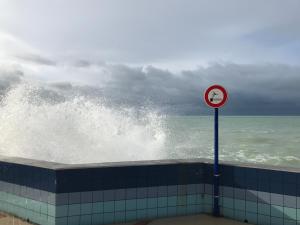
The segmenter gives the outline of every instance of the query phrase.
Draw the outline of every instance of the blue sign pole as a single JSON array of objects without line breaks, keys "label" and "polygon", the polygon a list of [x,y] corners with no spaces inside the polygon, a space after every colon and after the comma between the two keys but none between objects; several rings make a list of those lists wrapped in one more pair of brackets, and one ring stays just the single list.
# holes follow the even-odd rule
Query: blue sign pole
[{"label": "blue sign pole", "polygon": [[219,176],[220,178],[219,169],[219,154],[218,149],[219,145],[218,140],[219,136],[218,131],[218,108],[215,108],[214,121],[214,200],[213,215],[217,217],[220,215],[219,200]]}]

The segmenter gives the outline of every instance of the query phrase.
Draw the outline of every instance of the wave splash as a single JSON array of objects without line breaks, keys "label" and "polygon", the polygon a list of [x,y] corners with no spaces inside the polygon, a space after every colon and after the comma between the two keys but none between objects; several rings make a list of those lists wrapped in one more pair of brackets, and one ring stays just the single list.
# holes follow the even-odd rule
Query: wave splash
[{"label": "wave splash", "polygon": [[84,163],[139,160],[163,158],[163,148],[166,136],[163,124],[164,117],[153,111],[145,109],[138,111],[132,108],[125,108],[108,106],[102,98],[92,98],[82,95],[69,95],[65,92],[58,89],[48,87],[38,83],[24,81],[12,87],[1,99],[0,112],[0,154],[10,156],[15,156],[43,160],[65,163]]}]

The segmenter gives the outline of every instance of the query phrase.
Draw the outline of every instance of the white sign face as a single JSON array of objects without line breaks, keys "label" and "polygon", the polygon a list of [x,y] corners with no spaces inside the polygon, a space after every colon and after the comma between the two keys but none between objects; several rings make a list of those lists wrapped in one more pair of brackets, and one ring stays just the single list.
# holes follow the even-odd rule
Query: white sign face
[{"label": "white sign face", "polygon": [[210,86],[205,92],[204,95],[204,99],[207,105],[214,108],[218,108],[223,106],[226,103],[228,95],[226,89],[223,87],[219,85],[212,85],[214,86]]},{"label": "white sign face", "polygon": [[222,91],[219,89],[215,88],[211,90],[210,90],[208,94],[208,98],[210,102],[210,103],[215,104],[219,104],[223,101],[224,97],[224,95]]}]

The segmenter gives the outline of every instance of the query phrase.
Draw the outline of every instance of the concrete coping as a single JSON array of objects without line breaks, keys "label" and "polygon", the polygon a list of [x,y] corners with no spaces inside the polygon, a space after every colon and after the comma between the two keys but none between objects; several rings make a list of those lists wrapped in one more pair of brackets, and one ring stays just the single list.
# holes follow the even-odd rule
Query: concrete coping
[{"label": "concrete coping", "polygon": [[[157,160],[131,161],[111,162],[92,163],[80,164],[66,164],[47,161],[31,159],[24,158],[18,157],[13,157],[0,155],[0,162],[5,162],[36,167],[54,170],[64,170],[77,169],[100,168],[120,167],[137,166],[158,165],[191,164],[196,163],[213,164],[213,160],[209,159],[200,158],[188,159],[179,159]],[[252,163],[237,162],[229,161],[220,161],[220,164],[225,165],[235,166],[247,168],[251,168],[273,170],[278,171],[293,172],[300,173],[300,168],[288,167],[277,166]]]}]

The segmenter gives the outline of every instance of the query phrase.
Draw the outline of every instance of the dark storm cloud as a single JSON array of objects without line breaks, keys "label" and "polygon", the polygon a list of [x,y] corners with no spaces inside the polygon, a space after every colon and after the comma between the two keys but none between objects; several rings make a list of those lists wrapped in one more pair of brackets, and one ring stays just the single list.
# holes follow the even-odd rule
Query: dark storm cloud
[{"label": "dark storm cloud", "polygon": [[98,91],[94,89],[94,93],[103,96],[116,104],[121,104],[139,106],[150,104],[164,111],[179,114],[206,114],[211,111],[203,102],[203,91],[210,85],[218,83],[226,87],[229,93],[229,99],[228,103],[224,108],[224,114],[231,114],[300,114],[300,93],[299,89],[300,81],[300,67],[280,64],[245,65],[237,64],[215,64],[206,68],[200,67],[195,70],[189,70],[176,74],[150,66],[146,68],[138,67],[130,67],[123,65],[108,65],[104,66],[105,74],[100,75],[109,77],[108,81]]},{"label": "dark storm cloud", "polygon": [[[130,67],[125,65],[101,64],[92,64],[88,67],[81,68],[75,67],[87,78],[88,70],[98,68],[97,76],[93,75],[93,79],[86,85],[80,85],[68,82],[60,82],[50,83],[49,87],[59,90],[59,94],[78,95],[86,95],[97,98],[102,97],[110,104],[117,106],[127,106],[140,107],[149,106],[157,109],[165,113],[190,115],[193,114],[208,114],[213,111],[205,105],[203,101],[203,92],[209,86],[216,83],[223,85],[229,91],[229,101],[222,110],[222,114],[233,115],[300,115],[300,67],[280,64],[262,64],[258,65],[252,64],[245,65],[239,64],[213,64],[206,68],[200,67],[195,70],[187,70],[176,74],[169,71],[156,68],[151,66],[145,67]],[[7,90],[7,86],[20,82],[22,76],[22,72],[15,70],[0,70],[1,75],[0,80],[2,92]],[[51,98],[57,96],[52,93]]]}]

